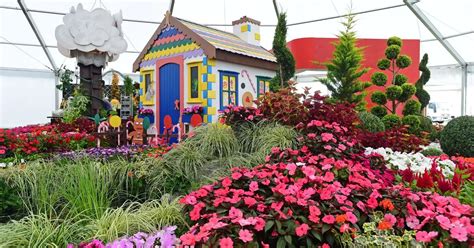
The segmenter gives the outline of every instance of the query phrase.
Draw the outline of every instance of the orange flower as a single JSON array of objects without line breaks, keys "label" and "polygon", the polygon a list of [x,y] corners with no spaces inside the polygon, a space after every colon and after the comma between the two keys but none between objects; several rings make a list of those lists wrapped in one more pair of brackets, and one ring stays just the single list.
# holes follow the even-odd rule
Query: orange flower
[{"label": "orange flower", "polygon": [[346,215],[344,214],[340,215],[337,215],[336,218],[336,222],[339,223],[344,223],[347,219]]},{"label": "orange flower", "polygon": [[392,202],[390,201],[392,200],[386,199],[385,199],[380,202],[380,206],[381,206],[385,209],[387,209],[391,211],[394,210],[394,206]]},{"label": "orange flower", "polygon": [[392,226],[390,222],[383,220],[380,223],[379,221],[378,228],[378,229],[383,230],[387,230],[392,228]]}]

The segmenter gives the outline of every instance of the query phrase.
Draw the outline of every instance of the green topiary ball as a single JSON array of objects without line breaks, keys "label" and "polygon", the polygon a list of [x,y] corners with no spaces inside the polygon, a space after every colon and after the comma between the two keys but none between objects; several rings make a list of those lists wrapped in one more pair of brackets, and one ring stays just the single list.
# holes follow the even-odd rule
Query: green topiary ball
[{"label": "green topiary ball", "polygon": [[391,64],[390,60],[389,60],[385,58],[384,58],[380,60],[379,60],[377,64],[377,67],[381,70],[385,70],[389,68]]},{"label": "green topiary ball", "polygon": [[402,95],[403,91],[401,87],[399,86],[393,85],[386,88],[386,94],[388,99],[391,100],[396,100]]},{"label": "green topiary ball", "polygon": [[406,83],[401,86],[402,90],[402,94],[398,99],[399,101],[404,102],[411,98],[416,92],[416,88],[415,86],[408,83]]},{"label": "green topiary ball", "polygon": [[385,115],[382,119],[383,124],[384,122],[385,128],[385,129],[389,129],[401,125],[401,120],[399,116],[395,114],[387,114],[389,115]]},{"label": "green topiary ball", "polygon": [[385,127],[383,122],[382,122],[380,118],[373,114],[368,112],[361,112],[358,114],[361,122],[360,128],[366,131],[374,133],[375,132],[381,132],[385,131]]},{"label": "green topiary ball", "polygon": [[421,104],[417,101],[413,99],[409,99],[411,100],[406,101],[404,108],[402,112],[404,116],[411,115],[418,115],[421,111]]},{"label": "green topiary ball", "polygon": [[425,132],[430,133],[436,130],[432,123],[431,119],[425,116],[418,116],[418,117],[420,121],[420,130]]},{"label": "green topiary ball", "polygon": [[394,84],[400,86],[406,83],[407,83],[408,79],[405,75],[401,74],[397,74],[394,79]]},{"label": "green topiary ball", "polygon": [[409,132],[414,134],[419,133],[420,129],[420,122],[421,124],[419,117],[416,115],[407,115],[402,118],[402,124],[405,125],[409,126]]},{"label": "green topiary ball", "polygon": [[387,99],[386,94],[381,91],[374,91],[372,94],[371,98],[372,102],[373,102],[380,105],[385,105],[387,103]]},{"label": "green topiary ball", "polygon": [[466,157],[474,157],[474,116],[461,116],[463,117],[458,117],[450,121],[442,131],[440,137],[440,142],[442,150],[447,154],[451,156],[456,155],[460,155]]},{"label": "green topiary ball", "polygon": [[400,55],[396,60],[396,64],[400,69],[406,68],[411,65],[412,61],[410,57],[406,55]]},{"label": "green topiary ball", "polygon": [[400,47],[402,46],[402,41],[399,37],[393,36],[394,37],[390,37],[387,41],[387,46],[396,45]]},{"label": "green topiary ball", "polygon": [[371,77],[371,82],[375,85],[380,86],[384,86],[386,83],[388,78],[387,75],[381,72],[375,72]]},{"label": "green topiary ball", "polygon": [[387,115],[387,109],[382,106],[375,106],[371,109],[371,113],[376,116],[380,118],[385,117],[383,116]]},{"label": "green topiary ball", "polygon": [[396,59],[399,54],[401,49],[400,46],[396,45],[391,45],[386,48],[385,53],[386,58],[391,60],[392,59]]}]

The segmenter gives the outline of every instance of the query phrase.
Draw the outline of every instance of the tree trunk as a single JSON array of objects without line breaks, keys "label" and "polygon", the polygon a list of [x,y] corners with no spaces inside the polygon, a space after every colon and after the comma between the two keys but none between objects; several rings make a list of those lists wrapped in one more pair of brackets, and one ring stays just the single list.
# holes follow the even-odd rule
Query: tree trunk
[{"label": "tree trunk", "polygon": [[81,90],[84,95],[89,97],[90,102],[88,111],[87,111],[86,115],[90,116],[94,116],[94,115],[99,113],[100,109],[102,109],[103,89],[104,82],[102,79],[102,67],[98,67],[92,64],[90,65],[83,65],[82,63],[78,63],[80,70],[80,80]]}]

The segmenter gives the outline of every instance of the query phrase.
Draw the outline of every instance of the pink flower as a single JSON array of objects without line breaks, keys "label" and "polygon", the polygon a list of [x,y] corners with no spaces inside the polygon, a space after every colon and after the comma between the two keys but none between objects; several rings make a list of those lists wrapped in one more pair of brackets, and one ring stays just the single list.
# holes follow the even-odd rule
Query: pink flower
[{"label": "pink flower", "polygon": [[185,234],[180,237],[180,239],[182,243],[182,245],[193,246],[196,244],[196,239],[194,235],[189,233]]},{"label": "pink flower", "polygon": [[239,239],[243,241],[244,243],[249,242],[253,240],[253,234],[248,230],[243,229],[239,231]]},{"label": "pink flower", "polygon": [[190,210],[190,216],[191,220],[195,221],[199,219],[200,217],[200,212],[202,208],[201,206],[197,205],[196,204],[191,212]]},{"label": "pink flower", "polygon": [[439,215],[435,217],[436,219],[439,223],[441,228],[443,228],[445,230],[450,230],[450,229],[452,225],[451,226],[451,221],[446,216],[442,215]]},{"label": "pink flower", "polygon": [[256,204],[257,201],[253,198],[251,197],[245,197],[244,199],[244,203],[248,206],[252,206],[252,205]]},{"label": "pink flower", "polygon": [[265,220],[259,217],[255,217],[256,222],[254,226],[254,229],[258,231],[262,231],[264,228],[266,223]]},{"label": "pink flower", "polygon": [[334,174],[331,172],[326,172],[323,178],[324,181],[328,182],[332,182],[334,179]]},{"label": "pink flower", "polygon": [[325,145],[323,148],[327,150],[331,150],[333,148],[329,145]]},{"label": "pink flower", "polygon": [[345,151],[346,150],[346,146],[342,144],[339,144],[338,147],[341,151]]},{"label": "pink flower", "polygon": [[280,148],[278,147],[275,147],[271,148],[271,153],[274,154],[279,153],[280,152]]},{"label": "pink flower", "polygon": [[322,140],[322,141],[327,142],[333,139],[333,134],[329,133],[323,133],[321,134]]},{"label": "pink flower", "polygon": [[325,242],[322,246],[322,248],[330,248],[330,245],[326,243]]},{"label": "pink flower", "polygon": [[193,205],[197,203],[196,197],[195,197],[191,195],[187,195],[184,199],[184,202],[189,205]]},{"label": "pink flower", "polygon": [[346,212],[345,214],[348,221],[353,224],[357,223],[357,217],[351,212]]},{"label": "pink flower", "polygon": [[229,211],[229,217],[232,219],[240,219],[244,216],[243,215],[242,211],[234,207],[230,207],[232,208]]},{"label": "pink flower", "polygon": [[254,181],[252,181],[249,185],[249,190],[253,192],[259,189],[258,183]]},{"label": "pink flower", "polygon": [[297,236],[301,237],[307,234],[308,230],[309,230],[309,226],[305,223],[301,225],[296,228],[295,231]]},{"label": "pink flower", "polygon": [[228,238],[221,238],[219,242],[220,247],[223,248],[233,248],[233,242],[231,238],[227,237]]},{"label": "pink flower", "polygon": [[222,180],[222,185],[223,187],[227,187],[231,186],[232,182],[231,179],[230,179],[227,177]]},{"label": "pink flower", "polygon": [[342,226],[341,224],[340,231],[342,233],[343,233],[350,229],[349,224],[343,224]]},{"label": "pink flower", "polygon": [[290,163],[286,165],[286,169],[289,171],[289,175],[294,175],[297,168],[296,164],[292,163]]},{"label": "pink flower", "polygon": [[438,232],[433,231],[428,233],[429,232],[423,231],[418,231],[416,234],[416,240],[419,242],[429,242],[438,235]]},{"label": "pink flower", "polygon": [[467,241],[467,232],[466,228],[461,227],[457,226],[454,226],[450,231],[450,236],[454,239],[459,240],[457,241],[463,242]]},{"label": "pink flower", "polygon": [[242,177],[242,174],[238,172],[234,172],[235,173],[232,173],[231,177],[233,178],[231,179],[237,180]]},{"label": "pink flower", "polygon": [[392,226],[395,225],[395,224],[397,220],[395,216],[389,213],[384,215],[384,220],[390,223]]},{"label": "pink flower", "polygon": [[322,220],[324,223],[329,224],[333,224],[335,221],[335,217],[332,215],[327,215],[323,217]]},{"label": "pink flower", "polygon": [[413,216],[409,216],[406,218],[406,222],[407,226],[411,228],[412,229],[413,229],[419,225],[420,223],[417,217]]},{"label": "pink flower", "polygon": [[367,202],[367,206],[371,208],[371,209],[375,209],[378,205],[378,202],[376,198],[374,197],[370,197]]},{"label": "pink flower", "polygon": [[310,133],[307,135],[309,139],[314,139],[316,136],[316,134],[314,133]]}]

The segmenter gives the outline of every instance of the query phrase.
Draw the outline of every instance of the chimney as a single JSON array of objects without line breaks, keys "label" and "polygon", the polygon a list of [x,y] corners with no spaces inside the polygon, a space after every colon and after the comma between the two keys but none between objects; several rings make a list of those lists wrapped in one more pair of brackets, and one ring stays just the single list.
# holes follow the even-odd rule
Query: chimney
[{"label": "chimney", "polygon": [[233,28],[233,33],[246,42],[257,46],[260,46],[260,22],[246,16],[244,16],[237,20],[232,22]]}]

